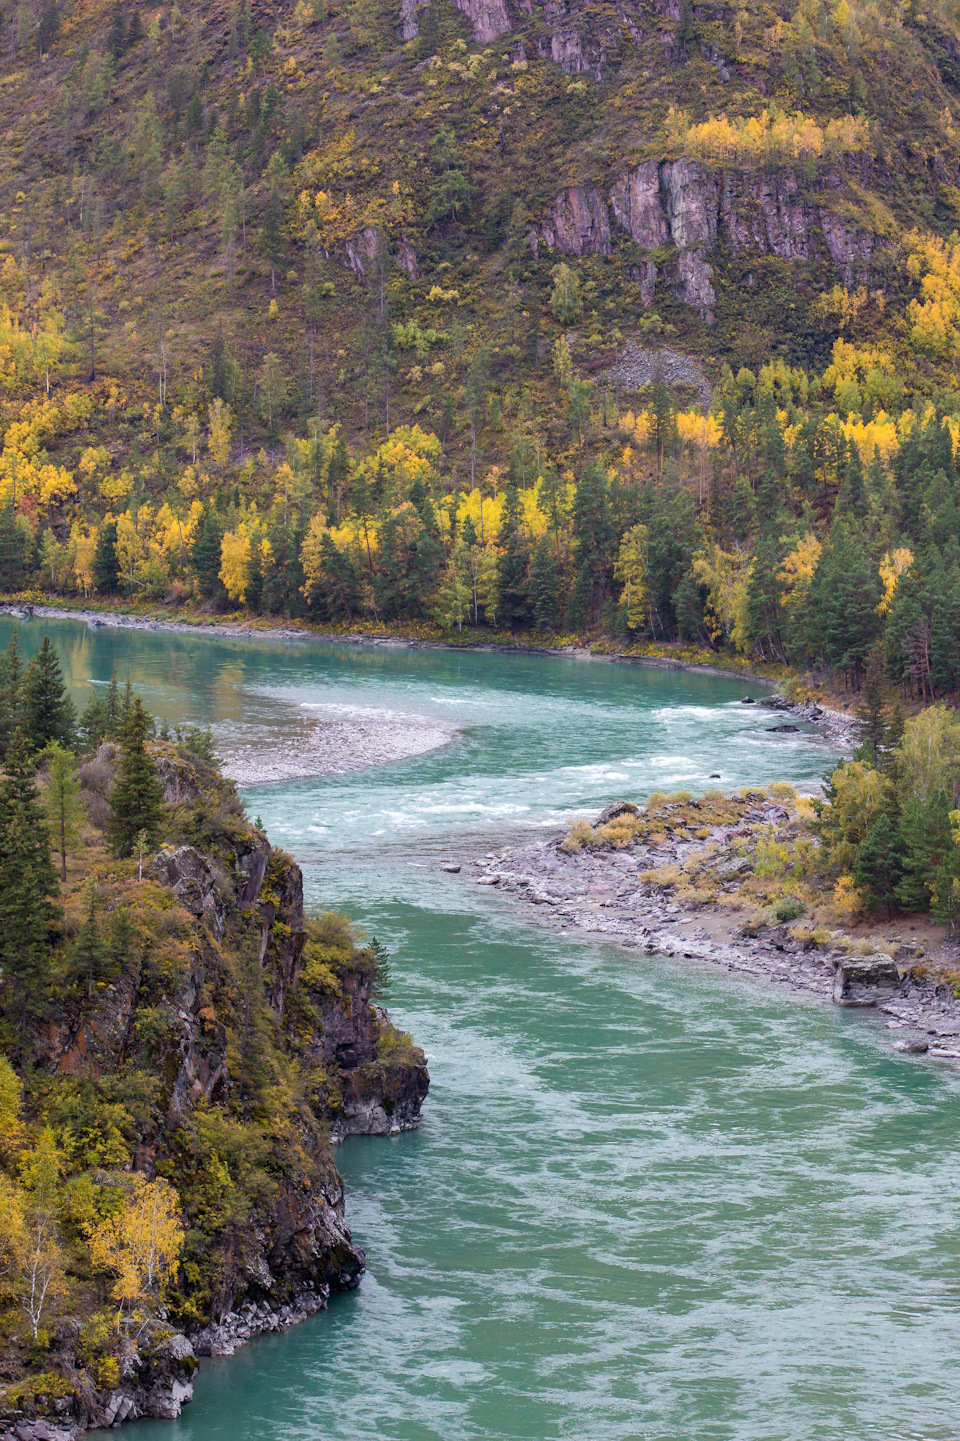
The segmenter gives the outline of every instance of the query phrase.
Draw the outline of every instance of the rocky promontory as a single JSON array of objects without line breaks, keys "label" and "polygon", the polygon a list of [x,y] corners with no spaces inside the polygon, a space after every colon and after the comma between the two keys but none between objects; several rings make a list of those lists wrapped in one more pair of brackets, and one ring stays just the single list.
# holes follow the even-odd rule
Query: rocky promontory
[{"label": "rocky promontory", "polygon": [[[2,1138],[3,1158],[22,1168],[28,1128],[40,1127],[62,1177],[61,1196],[44,1223],[58,1239],[50,1264],[58,1289],[33,1338],[13,1292],[0,1343],[0,1441],[68,1441],[85,1431],[144,1416],[176,1417],[192,1396],[197,1357],[228,1354],[259,1333],[280,1330],[325,1307],[333,1291],[358,1287],[366,1261],[344,1218],[344,1191],[330,1145],[352,1134],[396,1134],[417,1127],[429,1082],[424,1055],[377,1004],[380,952],[362,946],[344,915],[306,916],[300,867],[247,820],[232,785],[210,760],[175,742],[153,741],[152,757],[165,793],[164,844],[142,860],[116,861],[103,849],[95,823],[105,813],[118,761],[117,746],[107,741],[79,770],[90,825],[76,902],[67,887],[61,979],[23,1061],[28,1077],[19,1134]],[[112,1214],[136,1177],[173,1188],[184,1236],[178,1267],[131,1312],[115,1304],[86,1241],[101,1214]],[[81,941],[89,955],[87,972],[75,975]]]}]

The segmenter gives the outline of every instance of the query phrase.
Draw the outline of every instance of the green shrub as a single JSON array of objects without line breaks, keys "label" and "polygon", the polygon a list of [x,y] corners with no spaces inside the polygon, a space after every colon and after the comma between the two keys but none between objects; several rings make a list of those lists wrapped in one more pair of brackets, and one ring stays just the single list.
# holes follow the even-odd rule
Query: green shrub
[{"label": "green shrub", "polygon": [[777,922],[783,924],[797,919],[805,913],[806,907],[797,897],[788,895],[781,898],[773,904],[773,914]]}]

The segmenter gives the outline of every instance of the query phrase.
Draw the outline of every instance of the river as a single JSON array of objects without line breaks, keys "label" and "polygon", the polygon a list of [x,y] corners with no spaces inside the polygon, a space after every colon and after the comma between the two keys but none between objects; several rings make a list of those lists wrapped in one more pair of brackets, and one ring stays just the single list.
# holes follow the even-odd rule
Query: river
[{"label": "river", "polygon": [[309,902],[348,911],[394,953],[394,1016],[427,1050],[432,1080],[421,1131],[391,1139],[353,1139],[338,1152],[354,1235],[368,1250],[368,1272],[359,1291],[334,1298],[327,1313],[200,1369],[195,1400],[177,1423],[137,1422],[131,1441],[541,1441],[838,1441],[954,1441],[960,1431],[960,1085],[951,1069],[893,1053],[877,1021],[686,963],[639,956],[521,923],[498,894],[441,871],[442,860],[492,848],[628,793],[816,778],[831,753],[815,734],[766,735],[770,714],[740,705],[743,682],[581,661],[102,630],[33,620],[20,633],[28,651],[49,631],[81,701],[114,670],[170,721],[210,723],[221,744],[251,769],[258,753],[282,758],[315,717],[456,730],[451,744],[401,763],[333,778],[243,787],[249,809],[303,865]]}]

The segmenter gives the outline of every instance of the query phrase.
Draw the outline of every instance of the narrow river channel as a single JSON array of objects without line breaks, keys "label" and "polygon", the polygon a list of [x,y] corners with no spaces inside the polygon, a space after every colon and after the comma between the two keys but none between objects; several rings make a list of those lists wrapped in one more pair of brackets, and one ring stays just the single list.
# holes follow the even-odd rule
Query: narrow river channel
[{"label": "narrow river channel", "polygon": [[[572,1441],[956,1441],[960,1428],[960,1088],[950,1069],[894,1054],[877,1022],[686,963],[637,956],[522,924],[498,895],[440,870],[442,860],[487,850],[628,793],[816,778],[832,754],[815,734],[768,735],[769,713],[741,705],[742,681],[566,660],[87,629],[81,622],[31,622],[20,633],[29,653],[46,630],[60,650],[80,702],[114,670],[170,721],[208,723],[239,769],[249,809],[302,864],[310,903],[347,911],[394,953],[394,1016],[426,1048],[433,1082],[419,1133],[347,1142],[337,1155],[348,1188],[348,1217],[369,1258],[363,1286],[305,1324],[201,1368],[194,1401],[178,1423],[136,1423],[131,1441],[446,1441],[568,1438]],[[318,720],[340,728],[354,717],[368,728],[453,736],[444,748],[340,777],[256,784],[258,762],[275,775]]]}]

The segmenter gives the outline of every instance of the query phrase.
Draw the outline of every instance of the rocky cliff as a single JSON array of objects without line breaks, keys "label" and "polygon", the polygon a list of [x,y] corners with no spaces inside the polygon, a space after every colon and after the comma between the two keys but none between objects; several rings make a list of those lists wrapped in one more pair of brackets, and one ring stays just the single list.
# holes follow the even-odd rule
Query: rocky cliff
[{"label": "rocky cliff", "polygon": [[[714,266],[718,259],[772,256],[785,261],[827,262],[847,288],[871,280],[871,264],[882,242],[872,231],[849,226],[827,203],[818,203],[807,195],[809,188],[791,168],[771,171],[714,169],[693,159],[647,161],[618,177],[606,193],[593,186],[568,186],[559,193],[529,241],[535,251],[543,241],[552,250],[580,257],[589,254],[612,255],[620,241],[628,240],[657,256],[643,261],[638,273],[645,304],[652,305],[657,280],[662,277],[671,295],[694,308],[705,323],[713,322],[715,309]],[[838,199],[845,190],[844,181],[835,173],[828,178],[828,189]]]},{"label": "rocky cliff", "polygon": [[[136,930],[121,972],[88,996],[67,992],[51,1007],[37,1036],[34,1061],[51,1115],[61,1118],[82,1105],[87,1137],[135,1083],[141,1100],[128,1168],[168,1178],[178,1189],[189,1229],[180,1279],[168,1297],[168,1316],[117,1337],[96,1361],[90,1355],[92,1295],[77,1285],[51,1332],[41,1370],[13,1343],[0,1358],[7,1384],[0,1392],[0,1441],[56,1440],[139,1416],[176,1416],[191,1397],[196,1356],[226,1353],[262,1331],[280,1329],[324,1307],[333,1291],[357,1287],[365,1265],[344,1218],[344,1192],[329,1145],[349,1135],[394,1133],[417,1127],[429,1080],[423,1055],[374,1001],[378,959],[355,943],[345,917],[305,918],[300,867],[245,820],[227,783],[196,758],[159,745],[157,758],[170,806],[170,842],[162,847],[141,879],[117,889],[106,906],[124,904]],[[87,1158],[101,1161],[85,1178],[93,1186],[113,1183],[95,1145]],[[104,746],[96,758],[101,781],[113,762],[113,747]]]}]

